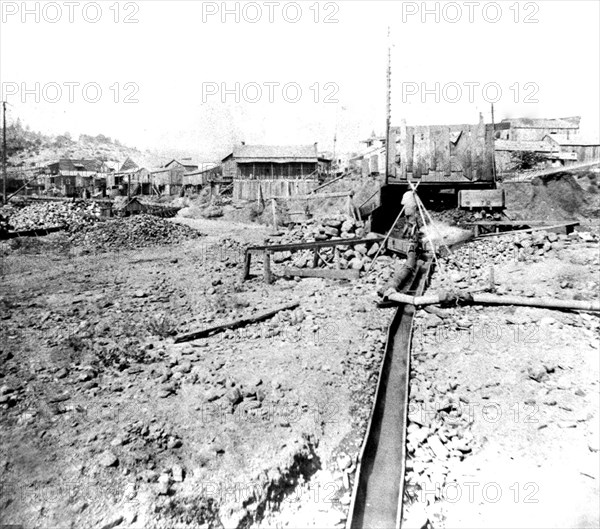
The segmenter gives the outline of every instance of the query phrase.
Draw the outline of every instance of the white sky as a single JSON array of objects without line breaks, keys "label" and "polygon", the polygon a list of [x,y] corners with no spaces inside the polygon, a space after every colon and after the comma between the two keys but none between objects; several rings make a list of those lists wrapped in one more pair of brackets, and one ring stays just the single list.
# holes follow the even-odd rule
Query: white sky
[{"label": "white sky", "polygon": [[[410,124],[476,123],[480,112],[491,122],[489,99],[497,97],[492,85],[484,98],[481,85],[496,82],[503,92],[495,106],[496,122],[506,117],[560,117],[581,114],[583,132],[594,137],[600,128],[600,10],[598,1],[554,1],[520,2],[517,10],[515,0],[497,2],[502,12],[482,0],[471,6],[474,22],[469,22],[469,6],[464,2],[426,2],[428,9],[440,9],[439,23],[432,13],[422,22],[422,3],[357,1],[320,2],[317,23],[315,0],[298,2],[302,8],[299,23],[286,22],[284,14],[293,19],[297,10],[286,1],[272,6],[274,21],[269,23],[269,7],[266,3],[205,2],[204,8],[219,11],[203,21],[203,2],[147,0],[119,4],[119,23],[115,23],[115,0],[101,1],[100,21],[94,24],[83,19],[96,17],[96,9],[83,0],[72,6],[74,21],[69,23],[69,6],[64,2],[26,2],[27,8],[39,11],[39,22],[32,13],[23,21],[22,3],[3,0],[0,27],[0,78],[9,107],[9,118],[19,117],[32,128],[48,133],[104,134],[140,148],[185,151],[204,160],[225,154],[234,142],[278,144],[319,142],[320,150],[331,150],[337,115],[338,151],[351,150],[373,130],[382,134],[385,123],[387,25],[392,29],[392,125],[404,118]],[[234,95],[211,95],[202,103],[203,83],[226,83],[232,90],[236,82],[261,84],[263,91],[260,102],[234,101]],[[463,91],[458,102],[436,100],[432,93],[421,103],[421,93],[402,97],[404,88],[459,83]],[[233,13],[221,21],[222,5],[236,9],[253,18],[261,8],[263,18],[256,23],[234,19]],[[284,83],[297,83],[303,92],[298,103],[284,101],[281,88]],[[84,83],[97,83],[103,91],[97,103],[85,102],[81,89]],[[138,103],[123,103],[125,83],[136,83]],[[339,103],[325,102],[327,82],[336,84]],[[282,83],[274,89],[275,102],[269,102],[268,82]],[[74,89],[74,102],[69,102],[68,82],[82,83]],[[478,83],[471,103],[466,83]],[[454,24],[442,19],[456,17],[460,8],[463,18]],[[43,19],[57,17],[59,7],[62,17],[56,24]],[[57,83],[63,88],[61,97],[49,83]],[[39,103],[35,102],[35,84],[40,82]],[[446,92],[448,98],[458,97],[451,85]],[[117,82],[121,88],[118,103],[113,88]],[[320,86],[319,100],[315,102],[315,82]],[[129,14],[139,22],[121,22]],[[254,89],[248,87],[247,97],[257,97]],[[524,102],[528,94],[540,102]],[[24,95],[22,83],[34,93]],[[527,15],[538,23],[523,23]],[[327,15],[337,23],[323,23]],[[485,21],[489,19],[499,16],[497,24]],[[292,87],[286,95],[295,97]],[[91,87],[88,96],[96,95]]]}]

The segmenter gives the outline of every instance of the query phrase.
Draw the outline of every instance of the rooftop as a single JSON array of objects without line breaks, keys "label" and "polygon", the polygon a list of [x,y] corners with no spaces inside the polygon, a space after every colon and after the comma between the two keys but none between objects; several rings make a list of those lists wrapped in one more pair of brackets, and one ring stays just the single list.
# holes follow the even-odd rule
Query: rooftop
[{"label": "rooftop", "polygon": [[228,157],[232,155],[238,162],[267,161],[297,161],[316,162],[318,157],[316,143],[309,145],[288,145],[284,146],[280,145],[239,145],[235,147],[233,151]]},{"label": "rooftop", "polygon": [[541,119],[533,118],[509,118],[502,120],[502,123],[510,123],[511,127],[516,128],[544,128],[567,129],[578,129],[581,117],[575,117],[550,119],[540,118]]},{"label": "rooftop", "polygon": [[564,136],[556,134],[550,134],[543,137],[544,141],[550,140],[555,142],[561,146],[600,146],[600,140],[582,137],[579,136],[575,137],[568,138]]}]

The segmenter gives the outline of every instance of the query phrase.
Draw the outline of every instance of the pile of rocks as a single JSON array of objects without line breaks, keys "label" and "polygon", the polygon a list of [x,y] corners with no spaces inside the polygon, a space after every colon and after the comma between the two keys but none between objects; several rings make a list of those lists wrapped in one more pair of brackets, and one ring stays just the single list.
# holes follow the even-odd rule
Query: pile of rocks
[{"label": "pile of rocks", "polygon": [[501,220],[501,214],[497,213],[491,214],[478,211],[470,211],[453,208],[440,211],[431,211],[430,213],[435,220],[444,222],[453,225],[461,226],[465,224],[482,220]]},{"label": "pile of rocks", "polygon": [[408,454],[406,480],[408,490],[416,494],[416,489],[437,492],[450,480],[448,476],[452,469],[472,451],[475,444],[474,437],[470,430],[470,424],[473,418],[467,401],[460,400],[465,397],[456,391],[459,385],[455,382],[443,384],[432,384],[425,376],[416,374],[411,380],[411,392],[409,408],[409,424],[407,430],[407,448]]},{"label": "pile of rocks", "polygon": [[9,221],[15,231],[23,230],[44,229],[58,227],[64,227],[75,228],[92,223],[99,219],[101,215],[100,207],[95,202],[81,201],[75,201],[71,202],[50,202],[34,203],[14,212],[11,216]]},{"label": "pile of rocks", "polygon": [[[368,238],[372,236],[366,232],[364,222],[354,220],[346,216],[338,216],[320,220],[314,220],[293,225],[281,238],[270,238],[266,242],[277,244],[285,244],[303,242],[324,241],[334,239]],[[361,270],[367,267],[379,249],[379,245],[376,241],[372,243],[362,244],[354,246],[341,245],[337,247],[337,253],[331,248],[323,249],[319,252],[323,259],[319,261],[318,266],[322,266],[324,260],[329,264],[339,264],[340,269],[350,269]],[[313,254],[312,250],[304,250],[293,253],[289,252],[279,252],[273,255],[274,263],[284,263],[289,262],[293,267],[302,268],[312,266]]]},{"label": "pile of rocks", "polygon": [[466,271],[471,261],[473,278],[478,276],[480,270],[488,272],[490,265],[506,263],[510,261],[538,261],[546,256],[551,256],[568,246],[572,241],[580,239],[579,235],[575,233],[568,235],[542,231],[530,233],[476,240],[453,251],[453,255],[449,258],[442,259],[450,270]]},{"label": "pile of rocks", "polygon": [[75,232],[71,239],[72,243],[97,250],[105,251],[136,248],[161,244],[174,244],[198,237],[199,233],[195,230],[186,226],[173,223],[155,216],[143,214],[121,219],[113,219],[92,225],[85,226]]},{"label": "pile of rocks", "polygon": [[293,242],[306,242],[342,238],[349,238],[364,237],[365,233],[363,221],[356,221],[347,216],[341,215],[320,220],[311,220],[296,224],[289,228],[281,241],[282,243]]},{"label": "pile of rocks", "polygon": [[[474,417],[469,388],[465,387],[455,378],[447,379],[442,382],[432,383],[437,369],[432,363],[430,351],[437,339],[437,328],[442,322],[440,317],[430,314],[425,316],[419,315],[416,320],[417,335],[413,342],[413,360],[411,364],[411,373],[408,414],[407,441],[406,485],[407,493],[418,501],[425,501],[431,503],[442,498],[445,485],[453,481],[452,470],[476,448],[477,444],[471,430]],[[452,327],[460,324],[452,318],[444,320],[445,325]],[[431,493],[422,495],[421,491],[426,491]]]}]

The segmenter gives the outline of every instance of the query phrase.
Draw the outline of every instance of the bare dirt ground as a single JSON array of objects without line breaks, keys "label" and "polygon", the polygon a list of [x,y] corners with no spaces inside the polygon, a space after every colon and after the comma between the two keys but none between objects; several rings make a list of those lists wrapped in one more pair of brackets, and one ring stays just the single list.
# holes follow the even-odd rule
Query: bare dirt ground
[{"label": "bare dirt ground", "polygon": [[[384,257],[375,274],[354,283],[320,279],[284,280],[265,286],[260,275],[241,283],[243,245],[262,243],[267,234],[265,227],[214,220],[179,219],[200,232],[202,237],[174,245],[85,254],[56,235],[47,236],[43,255],[24,249],[5,253],[2,263],[1,310],[0,468],[2,472],[0,523],[44,528],[67,527],[342,527],[346,520],[356,460],[364,436],[392,309],[374,309],[377,287],[393,265]],[[502,307],[419,311],[413,346],[406,508],[406,527],[466,527],[598,527],[598,473],[599,361],[597,317],[538,309]],[[598,293],[598,243],[571,238],[542,253],[526,252],[525,260],[511,257],[509,249],[495,265],[495,280],[504,293],[593,299]],[[188,343],[174,345],[172,336],[293,301],[301,306],[265,322]],[[443,280],[465,286],[465,272],[436,272],[431,288],[439,287]],[[476,264],[472,281],[479,286],[488,282],[486,265]],[[476,246],[475,253],[482,258],[499,249]],[[262,271],[260,260],[252,265],[255,275]]]},{"label": "bare dirt ground", "polygon": [[[239,282],[243,252],[237,242],[262,242],[265,229],[214,221],[185,220],[205,234],[199,239],[171,246],[86,255],[57,243],[54,255],[36,255],[16,251],[4,257],[2,289],[2,400],[1,409],[2,522],[33,527],[195,527],[279,524],[272,514],[280,510],[298,519],[298,509],[304,505],[301,525],[333,526],[343,521],[349,496],[348,470],[361,442],[370,407],[387,318],[370,309],[375,295],[373,285],[326,282],[320,279],[280,280],[268,288],[259,277],[243,283]],[[263,310],[298,299],[300,307],[263,323],[177,346],[168,334],[195,329],[257,310]]]}]

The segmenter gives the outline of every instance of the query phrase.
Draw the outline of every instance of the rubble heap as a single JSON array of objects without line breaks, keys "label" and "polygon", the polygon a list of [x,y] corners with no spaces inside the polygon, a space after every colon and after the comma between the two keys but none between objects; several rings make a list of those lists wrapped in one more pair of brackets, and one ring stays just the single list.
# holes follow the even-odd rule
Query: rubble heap
[{"label": "rubble heap", "polygon": [[[304,242],[322,241],[336,239],[370,238],[370,236],[366,231],[363,221],[356,221],[347,216],[340,215],[321,220],[315,220],[307,221],[293,225],[280,237],[267,239],[268,244],[286,244]],[[338,246],[340,268],[361,270],[367,267],[380,247],[376,241],[372,243],[362,244],[351,247],[342,245]],[[302,250],[295,252],[278,252],[273,255],[273,263],[286,263],[297,268],[303,268],[312,266],[313,250]],[[322,248],[319,253],[328,264],[338,263],[333,248]],[[324,265],[323,261],[319,261],[319,266]]]},{"label": "rubble heap", "polygon": [[319,220],[314,219],[291,225],[289,229],[278,242],[283,244],[297,242],[308,242],[332,239],[362,237],[365,235],[364,222],[360,221],[356,221],[345,215],[340,215]]},{"label": "rubble heap", "polygon": [[471,278],[476,281],[480,280],[484,283],[488,280],[490,267],[510,262],[537,262],[547,257],[560,257],[560,252],[578,241],[589,242],[596,242],[596,236],[589,232],[574,232],[568,235],[539,230],[532,232],[477,240],[468,245],[454,250],[451,258],[443,258],[442,262],[448,269],[450,273],[445,279],[456,286],[461,287],[466,285],[469,260],[471,264]]},{"label": "rubble heap", "polygon": [[10,223],[16,231],[62,227],[75,228],[92,223],[99,219],[101,214],[99,206],[95,202],[79,201],[72,202],[50,202],[34,203],[14,212],[10,217]]},{"label": "rubble heap", "polygon": [[113,219],[92,225],[85,226],[75,232],[71,238],[72,243],[97,250],[106,251],[124,249],[130,249],[161,244],[173,244],[198,237],[200,233],[186,226],[175,224],[159,217],[142,214],[122,219]]},{"label": "rubble heap", "polygon": [[573,239],[566,235],[542,231],[532,233],[511,235],[476,240],[454,251],[454,255],[458,261],[466,265],[470,258],[474,268],[488,267],[493,264],[498,264],[510,261],[518,261],[535,260],[563,249]]}]

